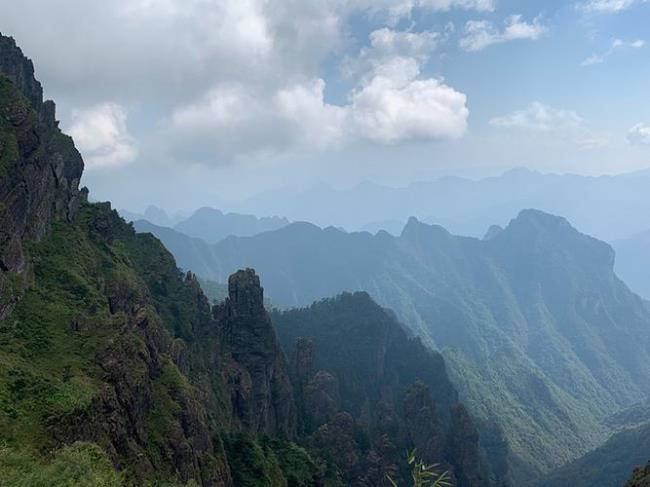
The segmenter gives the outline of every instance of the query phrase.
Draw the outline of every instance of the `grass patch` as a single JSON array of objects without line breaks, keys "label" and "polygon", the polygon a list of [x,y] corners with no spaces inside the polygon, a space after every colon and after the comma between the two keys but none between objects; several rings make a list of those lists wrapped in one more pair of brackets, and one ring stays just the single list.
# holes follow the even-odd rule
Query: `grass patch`
[{"label": "grass patch", "polygon": [[52,486],[73,487],[121,487],[125,485],[123,477],[113,469],[110,461],[104,452],[96,445],[91,443],[77,442],[56,452],[51,460],[45,462],[32,456],[28,453],[6,447],[0,447],[0,487],[48,487]]}]

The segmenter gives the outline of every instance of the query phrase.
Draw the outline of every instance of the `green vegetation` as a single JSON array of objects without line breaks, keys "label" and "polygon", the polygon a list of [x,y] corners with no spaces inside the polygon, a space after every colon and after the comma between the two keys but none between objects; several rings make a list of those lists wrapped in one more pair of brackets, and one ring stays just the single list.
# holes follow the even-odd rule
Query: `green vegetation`
[{"label": "green vegetation", "polygon": [[314,480],[320,476],[320,469],[304,449],[290,442],[265,437],[260,439],[244,433],[225,435],[224,442],[235,484],[239,487],[307,487],[314,485]]},{"label": "green vegetation", "polygon": [[37,449],[47,443],[43,421],[48,417],[59,416],[88,407],[100,384],[95,378],[98,374],[94,359],[98,344],[110,329],[112,320],[108,318],[106,300],[99,291],[103,282],[101,275],[112,267],[92,245],[79,227],[56,223],[50,236],[40,244],[31,246],[30,252],[33,257],[34,275],[32,286],[11,316],[0,323],[0,429],[3,440],[12,445]]},{"label": "green vegetation", "polygon": [[[74,223],[55,223],[49,235],[40,242],[28,246],[34,269],[30,288],[11,315],[0,323],[0,440],[6,447],[8,455],[30,457],[54,446],[47,425],[73,415],[82,415],[106,389],[105,372],[97,358],[101,353],[122,354],[121,350],[143,350],[142,335],[125,327],[134,303],[143,303],[150,299],[150,290],[138,273],[135,262],[147,253],[142,247],[141,239],[105,205],[83,204]],[[165,361],[159,378],[153,381],[154,410],[147,416],[146,427],[151,440],[147,450],[153,462],[163,465],[168,461],[161,457],[162,445],[170,440],[167,435],[180,410],[179,397],[192,397],[194,393],[186,379],[171,362]],[[196,295],[184,307],[178,306],[188,291],[167,299],[159,293],[160,309],[170,317],[171,328],[186,332],[180,325],[196,306]],[[131,381],[147,381],[147,373],[137,361],[136,356],[124,356],[120,361],[133,361],[129,371]],[[161,265],[171,262],[170,270],[160,274],[181,289],[183,280],[168,255]],[[159,482],[177,481],[172,471],[159,471]],[[156,311],[149,306],[142,309],[148,320],[159,321]],[[158,243],[149,250],[153,253],[162,248]]]},{"label": "green vegetation", "polygon": [[125,485],[122,475],[115,471],[110,461],[106,455],[96,444],[78,442],[57,451],[48,462],[6,447],[0,447],[0,487],[48,487],[52,486],[69,487],[121,487]]},{"label": "green vegetation", "polygon": [[[645,465],[650,457],[650,423],[639,427],[622,431],[614,435],[601,446],[578,459],[558,469],[539,481],[530,484],[535,487],[591,487],[595,486],[616,487],[623,485],[631,475],[634,468]],[[638,472],[640,479],[646,477],[646,481],[650,484],[646,476],[650,476],[650,469],[646,472]]]},{"label": "green vegetation", "polygon": [[[411,470],[411,476],[413,483],[413,487],[454,487],[447,472],[440,473],[437,471],[438,465],[428,465],[416,457],[416,450],[414,449],[409,452],[407,456],[407,462]],[[397,487],[399,485],[389,476],[387,477],[393,487]]]}]

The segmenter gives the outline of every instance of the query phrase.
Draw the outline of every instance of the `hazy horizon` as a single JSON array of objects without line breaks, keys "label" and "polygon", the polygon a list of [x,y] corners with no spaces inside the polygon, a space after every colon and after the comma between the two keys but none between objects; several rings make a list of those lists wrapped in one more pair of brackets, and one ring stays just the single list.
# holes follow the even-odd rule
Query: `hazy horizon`
[{"label": "hazy horizon", "polygon": [[366,181],[397,187],[450,175],[479,179],[519,167],[546,172],[592,175],[622,173],[650,167],[650,103],[645,95],[650,66],[646,22],[650,4],[641,0],[612,1],[594,0],[527,2],[508,0],[346,0],[336,1],[254,0],[215,2],[167,0],[163,2],[114,0],[101,3],[70,1],[80,22],[68,20],[68,11],[44,0],[28,0],[7,5],[0,20],[0,33],[14,36],[35,66],[48,98],[56,99],[62,128],[73,136],[88,166],[83,180],[97,200],[112,200],[116,207],[137,210],[152,204],[174,211],[209,206],[224,208],[268,191],[306,188],[321,183],[344,189]]}]

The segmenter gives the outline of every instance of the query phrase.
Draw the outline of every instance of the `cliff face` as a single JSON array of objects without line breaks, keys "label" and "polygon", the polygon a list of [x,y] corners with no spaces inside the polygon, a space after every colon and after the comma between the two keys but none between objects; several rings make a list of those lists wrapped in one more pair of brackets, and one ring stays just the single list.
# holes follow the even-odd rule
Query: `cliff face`
[{"label": "cliff face", "polygon": [[0,34],[0,200],[0,267],[0,288],[3,298],[0,302],[0,319],[8,314],[22,294],[29,263],[25,248],[26,240],[41,240],[55,220],[72,220],[81,199],[81,194],[78,187],[83,168],[83,163],[70,138],[61,133],[55,120],[55,107],[52,101],[43,102],[42,87],[34,77],[33,65],[22,53],[13,40]]},{"label": "cliff face", "polygon": [[[194,480],[203,486],[232,486],[233,480],[220,433],[224,427],[252,435],[265,434],[290,438],[294,432],[291,390],[284,360],[262,305],[259,279],[250,271],[233,275],[229,301],[213,313],[194,276],[180,274],[171,255],[152,236],[138,235],[106,204],[89,204],[78,187],[84,164],[71,139],[59,131],[52,102],[43,102],[41,85],[34,77],[34,67],[10,38],[0,37],[0,337],[0,441],[23,460],[40,466],[42,453],[80,442],[98,445],[129,482]],[[5,449],[0,454],[0,469],[7,470],[16,462],[5,464]],[[280,456],[271,451],[266,455],[277,463]],[[309,463],[304,451],[297,461]]]},{"label": "cliff face", "polygon": [[295,407],[293,402],[292,391],[286,368],[285,359],[276,338],[272,323],[263,305],[263,291],[258,277],[252,269],[246,269],[231,275],[229,279],[229,295],[224,304],[215,308],[215,315],[224,328],[225,347],[232,356],[232,365],[229,369],[227,379],[231,397],[233,411],[240,420],[245,430],[255,434],[280,435],[291,438],[295,432]]}]

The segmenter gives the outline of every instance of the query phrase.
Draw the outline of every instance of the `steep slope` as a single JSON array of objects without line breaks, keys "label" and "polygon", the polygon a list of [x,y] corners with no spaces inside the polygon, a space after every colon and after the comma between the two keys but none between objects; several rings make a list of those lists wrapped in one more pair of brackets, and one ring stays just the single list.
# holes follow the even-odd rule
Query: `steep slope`
[{"label": "steep slope", "polygon": [[167,249],[173,254],[179,266],[184,269],[191,270],[195,273],[206,279],[214,279],[218,277],[223,281],[223,274],[214,270],[218,268],[218,260],[214,257],[212,246],[208,244],[202,239],[190,237],[176,230],[166,227],[155,225],[146,220],[138,220],[133,223],[135,230],[141,233],[150,233],[162,241]]},{"label": "steep slope", "polygon": [[616,253],[616,262],[615,266],[616,272],[627,285],[635,292],[641,295],[646,299],[650,299],[650,230],[628,238],[614,241],[611,243]]},{"label": "steep slope", "polygon": [[54,102],[48,101],[44,102],[40,83],[34,79],[33,63],[24,57],[11,38],[0,36],[0,268],[3,272],[0,276],[0,319],[6,317],[22,293],[25,285],[24,278],[29,270],[29,260],[24,243],[28,240],[38,241],[44,237],[53,221],[72,220],[80,200],[79,183],[83,168],[83,163],[70,138],[62,134],[56,124]]},{"label": "steep slope", "polygon": [[[10,38],[0,36],[0,88],[2,168],[0,207],[2,211],[0,353],[0,464],[4,476],[23,483],[51,472],[53,483],[72,482],[69,473],[77,461],[89,468],[85,482],[95,475],[114,484],[193,480],[203,486],[232,485],[231,473],[219,433],[225,428],[233,434],[266,434],[291,439],[295,426],[291,390],[283,354],[271,339],[263,357],[250,357],[236,342],[237,333],[228,332],[236,325],[241,333],[248,328],[264,338],[274,333],[261,302],[241,301],[240,296],[261,294],[249,271],[233,275],[229,298],[213,312],[193,276],[181,276],[171,255],[152,236],[136,234],[107,204],[88,204],[78,186],[83,163],[71,140],[58,131],[53,102],[42,102],[42,89],[33,76],[33,67]],[[293,460],[305,467],[307,481],[319,472],[304,451]],[[121,474],[112,476],[105,469],[112,464]],[[230,387],[235,378],[246,387]],[[287,481],[280,469],[275,481]],[[254,309],[243,323],[240,315]],[[243,404],[254,404],[253,410],[239,407]]]},{"label": "steep slope", "polygon": [[275,230],[285,226],[290,222],[286,218],[274,217],[266,217],[258,218],[253,215],[230,213],[224,213],[216,209],[205,207],[199,209],[188,218],[177,223],[173,228],[191,237],[199,238],[208,243],[215,243],[231,235],[236,236],[250,236],[267,231]]},{"label": "steep slope", "polygon": [[301,223],[249,238],[228,238],[214,247],[222,274],[241,266],[254,266],[264,279],[272,302],[286,306],[302,305],[344,291],[366,290],[380,304],[394,310],[401,320],[427,341],[443,350],[450,363],[450,373],[474,415],[499,422],[523,462],[518,465],[523,477],[549,470],[604,442],[609,429],[600,423],[606,416],[647,397],[650,381],[650,314],[645,303],[631,292],[613,273],[614,253],[609,246],[576,231],[565,219],[530,210],[523,212],[504,229],[485,240],[452,236],[441,227],[425,225],[412,218],[399,238],[386,234],[348,233]]},{"label": "steep slope", "polygon": [[647,474],[642,468],[635,472],[636,479],[625,484],[636,467],[645,464],[650,456],[650,424],[638,428],[624,431],[614,435],[603,445],[575,461],[561,468],[534,485],[538,487],[620,487],[624,484],[628,487],[641,487],[648,484]]},{"label": "steep slope", "polygon": [[[311,444],[325,456],[349,458],[350,463],[344,477],[352,475],[355,470],[362,472],[367,485],[382,485],[386,474],[406,476],[406,472],[399,472],[399,454],[414,446],[426,462],[449,465],[456,476],[454,483],[459,486],[484,485],[489,473],[481,467],[479,433],[462,406],[456,403],[457,395],[448,378],[442,356],[429,350],[416,338],[410,338],[391,313],[376,305],[366,293],[355,293],[317,302],[307,308],[273,313],[273,320],[286,353],[291,356],[303,430]],[[344,437],[355,438],[334,450],[330,444],[321,445],[322,437],[334,432]],[[497,472],[503,478],[506,472]]]}]

